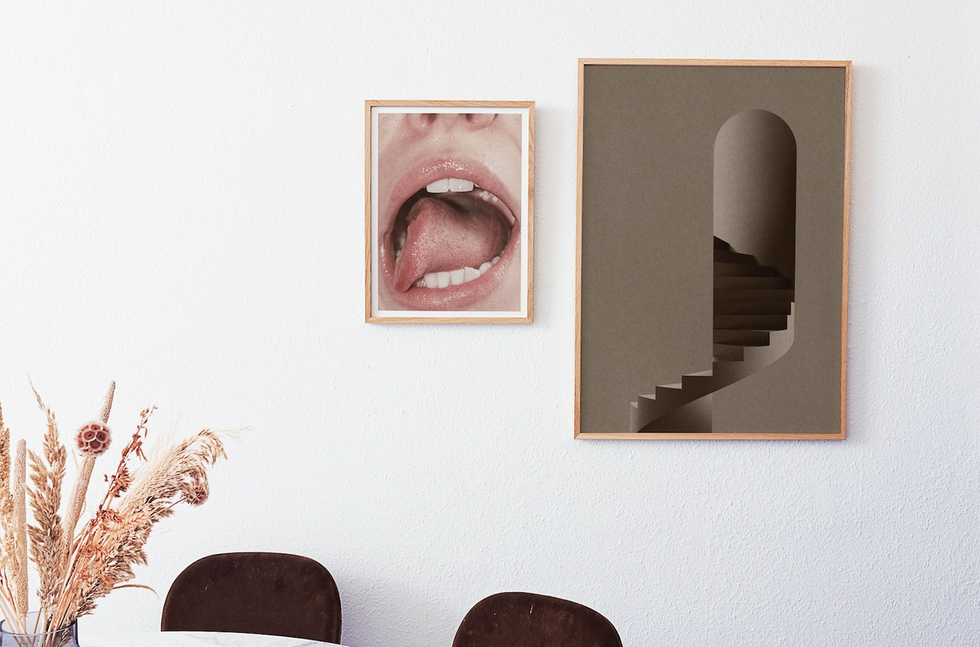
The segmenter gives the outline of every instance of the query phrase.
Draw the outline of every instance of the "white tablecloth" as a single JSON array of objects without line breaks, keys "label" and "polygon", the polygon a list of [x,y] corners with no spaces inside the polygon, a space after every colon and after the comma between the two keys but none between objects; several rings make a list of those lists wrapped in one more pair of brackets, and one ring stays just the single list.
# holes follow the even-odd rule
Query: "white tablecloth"
[{"label": "white tablecloth", "polygon": [[248,634],[200,632],[163,632],[100,634],[87,634],[80,632],[79,637],[80,647],[330,647],[340,647],[331,643],[282,637]]}]

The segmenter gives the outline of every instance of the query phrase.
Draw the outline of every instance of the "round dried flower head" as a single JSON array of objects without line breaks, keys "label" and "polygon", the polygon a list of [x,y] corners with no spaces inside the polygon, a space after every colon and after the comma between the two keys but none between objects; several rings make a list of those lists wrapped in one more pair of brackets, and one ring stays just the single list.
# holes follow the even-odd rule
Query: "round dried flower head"
[{"label": "round dried flower head", "polygon": [[100,422],[93,421],[82,426],[79,430],[76,436],[76,443],[79,451],[83,454],[93,456],[98,456],[105,452],[108,448],[111,440],[111,435],[108,426]]},{"label": "round dried flower head", "polygon": [[207,500],[209,496],[209,488],[206,481],[196,479],[190,482],[186,482],[182,484],[181,488],[184,501],[190,505],[195,506],[203,505]]}]

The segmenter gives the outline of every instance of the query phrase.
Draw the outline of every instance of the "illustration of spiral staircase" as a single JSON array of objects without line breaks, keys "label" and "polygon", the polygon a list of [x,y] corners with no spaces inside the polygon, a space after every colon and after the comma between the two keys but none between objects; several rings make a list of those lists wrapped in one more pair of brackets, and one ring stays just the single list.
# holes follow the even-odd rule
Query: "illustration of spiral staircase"
[{"label": "illustration of spiral staircase", "polygon": [[711,432],[710,395],[759,371],[775,361],[789,349],[793,340],[794,292],[791,278],[783,277],[775,267],[760,264],[754,256],[737,252],[724,240],[714,236],[713,335],[713,360],[711,368],[700,372],[682,375],[680,383],[656,385],[654,393],[638,395],[636,401],[631,403],[630,427],[632,432]]}]

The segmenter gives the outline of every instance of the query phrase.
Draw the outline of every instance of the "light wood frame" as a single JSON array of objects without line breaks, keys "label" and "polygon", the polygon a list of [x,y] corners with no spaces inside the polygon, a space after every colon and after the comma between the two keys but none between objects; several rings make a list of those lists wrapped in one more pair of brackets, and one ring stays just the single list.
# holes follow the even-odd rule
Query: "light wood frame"
[{"label": "light wood frame", "polygon": [[[408,101],[367,100],[365,107],[365,321],[371,323],[531,323],[533,286],[534,111],[534,101]],[[379,235],[377,230],[378,206],[374,202],[377,198],[378,148],[375,140],[377,133],[377,115],[381,112],[462,115],[508,113],[521,115],[522,123],[522,157],[521,186],[518,190],[521,202],[519,239],[507,243],[508,251],[516,241],[520,257],[513,262],[520,268],[520,307],[515,310],[494,310],[480,311],[454,310],[436,311],[381,309],[378,298],[379,282]]]},{"label": "light wood frame", "polygon": [[[850,180],[851,107],[851,61],[758,60],[623,59],[580,59],[578,63],[578,84],[577,199],[576,291],[574,437],[581,439],[655,439],[688,440],[694,439],[787,440],[815,439],[824,440],[843,440],[846,436],[846,370],[848,274],[847,270]],[[687,432],[621,432],[617,422],[600,431],[595,428],[582,429],[583,374],[583,335],[597,335],[608,331],[583,330],[583,193],[586,146],[586,78],[588,70],[604,70],[606,66],[649,66],[702,68],[712,66],[719,68],[770,68],[777,70],[796,68],[833,68],[843,72],[843,106],[843,126],[839,145],[843,147],[843,175],[840,179],[843,197],[840,206],[839,236],[840,254],[834,262],[841,273],[839,333],[839,427],[817,431],[805,430],[719,433]],[[626,339],[626,345],[642,340]],[[612,211],[617,205],[610,205]]]}]

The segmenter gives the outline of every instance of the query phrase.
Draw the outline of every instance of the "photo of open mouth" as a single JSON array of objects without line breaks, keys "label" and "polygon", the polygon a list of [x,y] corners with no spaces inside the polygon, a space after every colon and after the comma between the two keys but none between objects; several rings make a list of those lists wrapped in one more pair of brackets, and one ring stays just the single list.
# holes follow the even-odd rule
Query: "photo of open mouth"
[{"label": "photo of open mouth", "polygon": [[531,323],[533,219],[533,102],[401,102],[367,101],[366,115],[368,128],[366,321],[382,323]]},{"label": "photo of open mouth", "polygon": [[429,160],[412,168],[396,184],[380,229],[379,256],[386,292],[397,307],[412,310],[519,309],[519,290],[509,289],[513,294],[495,294],[503,285],[509,272],[520,269],[520,187],[507,187],[499,177],[477,161],[456,157],[450,159]]}]

